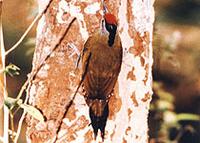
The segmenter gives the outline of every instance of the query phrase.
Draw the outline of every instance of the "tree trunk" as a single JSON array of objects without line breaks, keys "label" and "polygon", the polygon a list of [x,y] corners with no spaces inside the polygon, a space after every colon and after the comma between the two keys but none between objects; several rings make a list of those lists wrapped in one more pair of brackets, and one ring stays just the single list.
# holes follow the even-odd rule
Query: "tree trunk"
[{"label": "tree trunk", "polygon": [[[28,126],[27,131],[27,138],[28,142],[37,143],[51,142],[74,143],[87,143],[102,142],[99,135],[95,141],[93,136],[92,127],[90,126],[89,111],[81,92],[79,91],[71,105],[70,103],[80,80],[80,70],[75,68],[78,57],[81,52],[87,38],[93,34],[94,29],[99,28],[102,17],[102,4],[100,0],[77,1],[75,0],[53,0],[48,9],[38,23],[37,34],[36,47],[33,60],[33,69],[29,76],[34,76],[29,85],[28,91],[29,103],[40,109],[43,115],[46,119],[45,122],[40,122],[29,115],[27,119]],[[151,73],[152,67],[152,34],[154,17],[153,0],[105,0],[108,10],[117,17],[118,23],[118,31],[121,38],[123,49],[123,61],[117,85],[115,87],[114,96],[111,97],[109,104],[110,111],[108,120],[106,126],[105,138],[104,143],[148,143],[148,128],[147,121],[149,105],[152,93],[152,77]],[[38,0],[40,11],[47,5],[48,1]],[[63,117],[67,109],[68,111],[65,117]]]}]

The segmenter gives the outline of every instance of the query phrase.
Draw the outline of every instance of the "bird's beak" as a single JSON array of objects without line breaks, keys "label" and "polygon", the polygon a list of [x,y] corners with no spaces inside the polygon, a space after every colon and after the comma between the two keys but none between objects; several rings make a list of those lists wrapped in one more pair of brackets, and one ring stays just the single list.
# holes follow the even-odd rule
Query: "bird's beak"
[{"label": "bird's beak", "polygon": [[108,10],[105,4],[104,0],[101,0],[103,5],[103,12],[104,14],[108,12]]},{"label": "bird's beak", "polygon": [[106,33],[105,25],[105,21],[103,20],[102,19],[101,29],[101,33],[104,34]]}]

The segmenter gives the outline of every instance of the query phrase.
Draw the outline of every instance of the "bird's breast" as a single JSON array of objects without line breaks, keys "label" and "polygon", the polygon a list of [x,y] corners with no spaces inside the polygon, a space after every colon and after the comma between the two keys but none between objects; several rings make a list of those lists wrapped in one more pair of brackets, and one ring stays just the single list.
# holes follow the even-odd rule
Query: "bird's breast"
[{"label": "bird's breast", "polygon": [[[87,70],[85,78],[83,82],[84,82],[85,90],[92,96],[96,97],[100,95],[105,96],[106,96],[111,93],[112,89],[113,89],[117,79],[120,70],[122,58],[122,49],[119,37],[116,37],[116,40],[112,47],[109,46],[107,42],[107,37],[103,35],[94,35],[96,36],[90,38],[88,42],[86,44],[86,52],[91,53],[90,60],[89,58],[88,64],[84,63],[83,64],[85,67],[87,64]],[[89,54],[84,54],[87,55]]]}]

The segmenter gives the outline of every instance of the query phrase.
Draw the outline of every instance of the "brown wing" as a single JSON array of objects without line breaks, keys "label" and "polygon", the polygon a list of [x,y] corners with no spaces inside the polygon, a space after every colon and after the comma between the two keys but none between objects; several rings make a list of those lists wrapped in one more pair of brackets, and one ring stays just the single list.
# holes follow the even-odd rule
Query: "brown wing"
[{"label": "brown wing", "polygon": [[[89,38],[85,44],[84,53],[82,57],[82,68],[84,72],[85,70],[85,76],[83,82],[84,88],[88,94],[85,96],[89,96],[89,98],[106,99],[112,91],[114,87],[117,80],[121,65],[122,55],[122,49],[119,37],[116,37],[116,43],[113,47],[109,47],[107,43],[107,38],[108,37],[96,34],[94,36]],[[88,58],[89,56],[90,54],[90,58]]]}]

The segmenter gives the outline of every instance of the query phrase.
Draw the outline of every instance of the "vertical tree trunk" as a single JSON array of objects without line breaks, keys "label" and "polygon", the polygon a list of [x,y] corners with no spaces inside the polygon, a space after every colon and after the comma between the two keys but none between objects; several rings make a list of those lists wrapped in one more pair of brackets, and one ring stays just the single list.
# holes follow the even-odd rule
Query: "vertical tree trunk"
[{"label": "vertical tree trunk", "polygon": [[[95,29],[100,27],[102,16],[102,4],[100,0],[77,1],[75,0],[54,0],[38,24],[37,33],[37,39],[33,62],[33,68],[31,74],[35,78],[30,82],[28,90],[29,103],[41,110],[47,121],[41,123],[32,117],[28,116],[27,140],[32,143],[45,142],[88,143],[101,142],[100,136],[95,142],[93,136],[92,127],[89,126],[90,122],[88,108],[82,95],[81,92],[77,94],[71,106],[68,106],[76,89],[80,79],[80,70],[76,68],[76,62],[85,42]],[[152,79],[151,71],[152,69],[152,34],[154,17],[153,0],[105,0],[108,10],[118,18],[118,30],[122,41],[123,49],[123,61],[121,71],[118,79],[118,83],[115,88],[115,94],[111,98],[109,104],[110,111],[108,121],[106,127],[106,133],[104,142],[109,143],[148,143],[148,137],[147,132],[148,130],[147,121],[149,105],[151,99],[152,91],[151,85]],[[38,0],[40,11],[47,5],[48,1]],[[66,117],[63,116],[67,108],[68,110]]]}]

